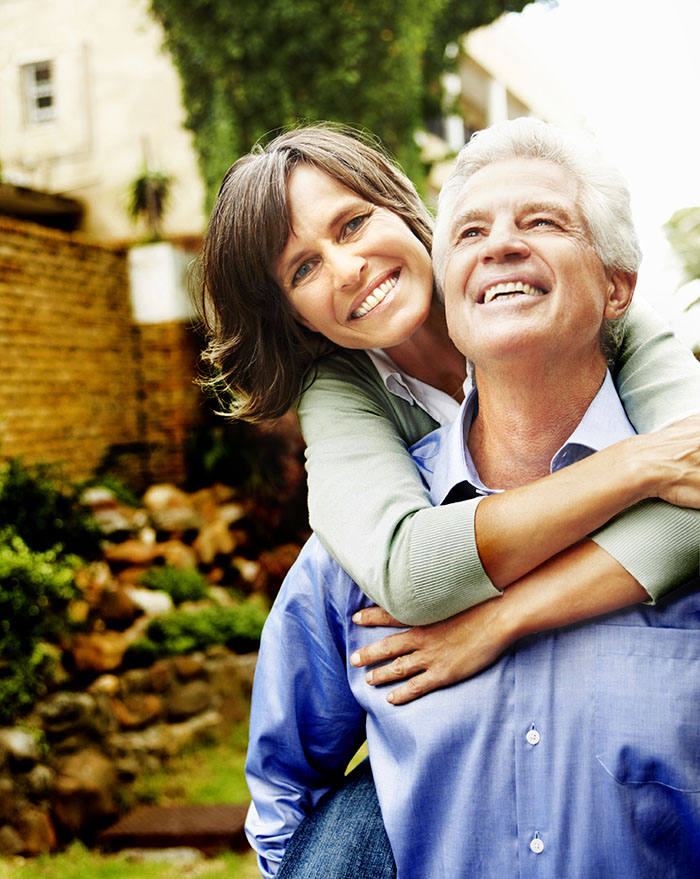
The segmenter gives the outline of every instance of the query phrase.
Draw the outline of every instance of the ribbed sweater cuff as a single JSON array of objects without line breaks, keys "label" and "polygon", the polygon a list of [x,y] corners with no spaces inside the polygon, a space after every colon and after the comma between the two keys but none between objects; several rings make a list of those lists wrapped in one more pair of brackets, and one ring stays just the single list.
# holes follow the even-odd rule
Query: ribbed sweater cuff
[{"label": "ribbed sweater cuff", "polygon": [[649,594],[652,603],[674,589],[698,576],[700,572],[700,511],[675,507],[658,500],[645,500],[624,512],[592,535],[592,539],[615,558],[628,572],[632,574]]},{"label": "ribbed sweater cuff", "polygon": [[[474,524],[475,509],[481,498],[460,504],[433,508],[430,529],[423,528],[412,540],[410,554],[410,567],[414,595],[425,616],[433,621],[444,619],[479,603],[502,594],[491,582],[482,565],[477,551]],[[458,507],[462,507],[464,512],[462,516],[454,514]]]}]

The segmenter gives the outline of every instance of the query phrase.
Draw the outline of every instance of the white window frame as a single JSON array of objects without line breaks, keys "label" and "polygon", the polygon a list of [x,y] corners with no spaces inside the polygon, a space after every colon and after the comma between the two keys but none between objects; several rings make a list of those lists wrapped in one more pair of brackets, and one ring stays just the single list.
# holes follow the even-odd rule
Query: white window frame
[{"label": "white window frame", "polygon": [[[26,122],[29,124],[42,123],[56,119],[54,63],[52,59],[47,59],[21,65],[21,76]],[[42,82],[36,75],[41,71],[46,71],[49,73]],[[50,99],[49,103],[43,106],[40,105],[46,98]]]}]

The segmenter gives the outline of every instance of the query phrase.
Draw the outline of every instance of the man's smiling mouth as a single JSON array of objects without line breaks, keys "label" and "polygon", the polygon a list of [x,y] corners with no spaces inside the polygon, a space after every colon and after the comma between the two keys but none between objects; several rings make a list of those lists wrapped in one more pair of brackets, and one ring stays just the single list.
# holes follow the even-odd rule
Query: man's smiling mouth
[{"label": "man's smiling mouth", "polygon": [[483,304],[487,304],[497,298],[501,299],[512,298],[519,295],[542,296],[547,293],[544,289],[519,281],[503,283],[496,284],[486,289],[483,298]]},{"label": "man's smiling mouth", "polygon": [[400,272],[396,271],[393,275],[375,288],[350,315],[350,319],[356,319],[364,316],[382,302],[387,295],[396,285],[399,278]]}]

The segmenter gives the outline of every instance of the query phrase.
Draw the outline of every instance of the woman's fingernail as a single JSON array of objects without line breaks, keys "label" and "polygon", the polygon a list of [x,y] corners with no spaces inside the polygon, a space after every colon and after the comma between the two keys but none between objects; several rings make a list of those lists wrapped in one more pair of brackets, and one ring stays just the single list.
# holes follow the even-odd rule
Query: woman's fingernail
[{"label": "woman's fingernail", "polygon": [[362,618],[362,614],[361,611],[359,611],[352,615],[352,621],[355,623],[361,623]]},{"label": "woman's fingernail", "polygon": [[360,663],[360,656],[359,652],[355,652],[351,654],[350,659],[350,663],[354,666],[358,666]]}]

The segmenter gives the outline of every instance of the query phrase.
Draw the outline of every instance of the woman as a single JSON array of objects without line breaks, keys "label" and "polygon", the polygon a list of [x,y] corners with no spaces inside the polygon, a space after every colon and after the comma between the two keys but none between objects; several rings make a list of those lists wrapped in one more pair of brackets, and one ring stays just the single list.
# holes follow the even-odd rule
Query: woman
[{"label": "woman", "polygon": [[[465,375],[463,359],[449,341],[441,307],[433,295],[428,252],[431,221],[409,183],[386,159],[346,135],[316,127],[283,135],[263,151],[240,160],[226,176],[203,251],[204,293],[213,338],[208,357],[220,368],[223,381],[238,397],[235,415],[252,418],[280,414],[294,399],[308,373],[298,412],[309,450],[311,523],[334,555],[370,596],[407,622],[423,623],[442,618],[493,596],[636,501],[657,495],[680,500],[664,473],[667,441],[679,452],[690,451],[698,427],[627,441],[521,490],[437,509],[431,508],[405,447],[455,414]],[[668,422],[698,409],[700,383],[693,359],[653,324],[653,318],[638,308],[630,321],[618,367],[617,386],[638,430],[660,428],[657,403],[662,396]],[[592,556],[605,564],[606,555],[590,541],[567,560],[556,560],[568,583],[589,577]],[[654,597],[670,585],[654,565],[653,550],[642,564],[635,558],[637,578]],[[692,522],[659,504],[656,522],[687,540],[692,557]],[[617,542],[643,548],[658,530],[652,523],[642,535],[632,510],[626,540],[619,541],[619,522],[611,532],[611,557]],[[372,349],[371,358],[357,352],[333,352],[332,342],[346,349]],[[604,599],[591,613],[613,609]],[[661,377],[650,382],[650,362]],[[456,541],[464,550],[453,564]],[[674,375],[670,377],[666,358],[673,359]],[[641,600],[637,591],[626,602]]]}]

